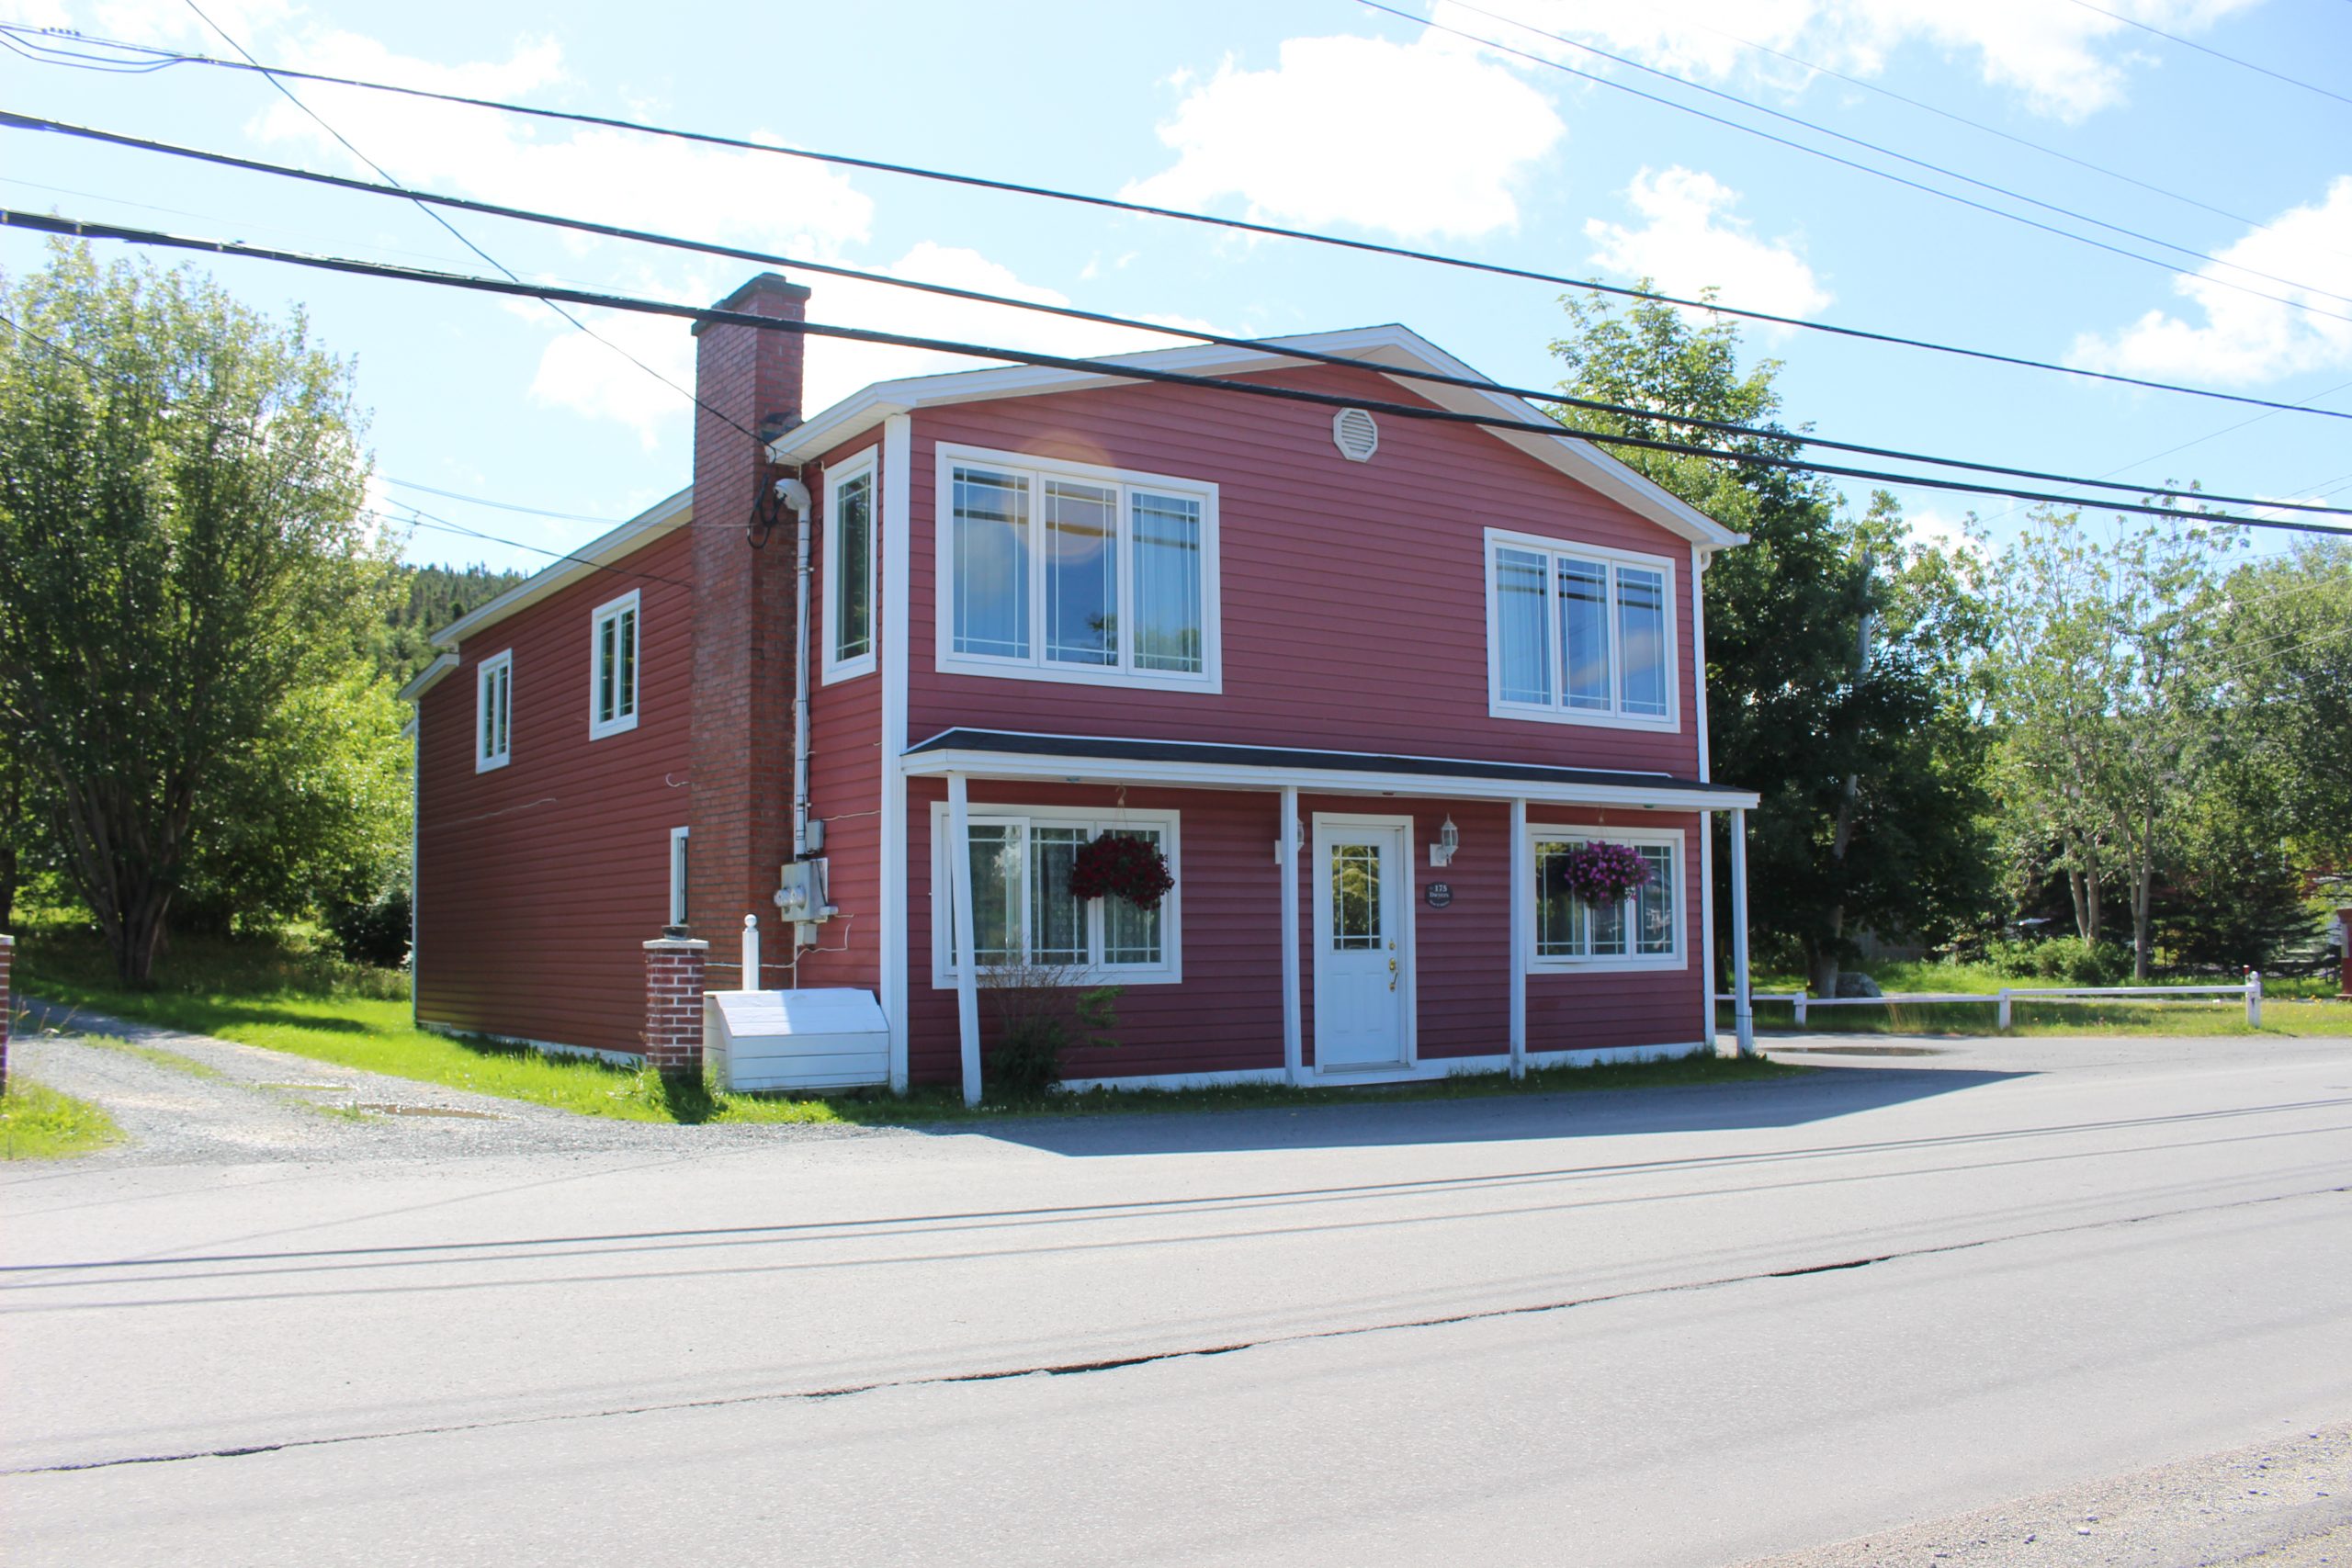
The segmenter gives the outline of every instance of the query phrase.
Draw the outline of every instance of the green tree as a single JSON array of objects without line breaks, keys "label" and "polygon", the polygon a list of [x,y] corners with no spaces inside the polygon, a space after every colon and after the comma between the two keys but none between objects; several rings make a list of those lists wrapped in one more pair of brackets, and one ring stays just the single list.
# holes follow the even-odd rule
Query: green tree
[{"label": "green tree", "polygon": [[2285,556],[2240,564],[2214,597],[2204,679],[2233,721],[2226,727],[2222,747],[2250,801],[2261,803],[2271,831],[2310,869],[2352,869],[2352,543],[2327,540],[2304,542]]},{"label": "green tree", "polygon": [[[1804,964],[1815,988],[1831,992],[1861,930],[1939,936],[1979,917],[1989,886],[1983,791],[1984,743],[1960,677],[1984,626],[1969,561],[1912,539],[1891,496],[1877,496],[1866,517],[1853,518],[1828,479],[1808,472],[1620,446],[1611,453],[1714,519],[1748,536],[1750,543],[1717,555],[1704,577],[1712,773],[1759,794],[1750,829],[1751,910],[1764,952]],[[1572,297],[1565,301],[1577,331],[1551,346],[1570,372],[1561,389],[1574,396],[1652,411],[1654,418],[1562,407],[1563,422],[1615,434],[1696,443],[1721,452],[1798,459],[1804,447],[1781,423],[1776,360],[1741,370],[1737,325],[1721,317],[1698,324],[1678,309],[1645,301],[1623,311]],[[1740,424],[1743,434],[1704,433],[1671,423],[1678,416]]]},{"label": "green tree", "polygon": [[348,676],[371,637],[386,568],[361,510],[368,464],[348,365],[311,346],[300,313],[281,325],[241,305],[198,273],[121,265],[100,270],[84,246],[59,244],[43,271],[0,284],[0,308],[21,330],[0,333],[0,716],[51,794],[62,859],[130,983],[146,981],[174,902],[198,863],[200,837],[235,810],[250,830],[274,828],[286,801],[267,787],[305,705]]}]

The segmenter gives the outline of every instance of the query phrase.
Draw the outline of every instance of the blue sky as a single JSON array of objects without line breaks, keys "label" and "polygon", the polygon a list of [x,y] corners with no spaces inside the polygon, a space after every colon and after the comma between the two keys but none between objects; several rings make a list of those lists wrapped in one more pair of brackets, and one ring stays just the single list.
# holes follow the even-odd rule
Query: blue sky
[{"label": "blue sky", "polygon": [[[2334,0],[1511,0],[1399,5],[1404,19],[1352,4],[706,6],[687,24],[593,5],[353,5],[207,0],[206,10],[263,60],[1148,200],[1623,282],[1646,272],[1680,293],[1715,286],[1729,303],[2262,396],[2352,410],[2352,107],[2127,26],[2112,11],[2352,96],[2352,2]],[[1501,380],[1550,386],[1564,319],[1554,288],[910,180],[306,86],[303,98],[408,185],[1229,333],[1280,333],[1401,320]],[[514,543],[418,527],[412,558],[537,567],[598,526],[453,501],[411,484],[586,518],[619,520],[686,482],[691,408],[680,395],[533,305],[220,259],[215,275],[257,307],[306,306],[322,344],[356,357],[384,497]],[[2352,425],[1781,331],[1750,332],[1750,350],[1781,358],[1789,416],[1841,439],[2270,497],[2352,496]],[[11,131],[0,139],[0,193],[8,206],[477,272],[481,265],[414,208]],[[0,101],[17,110],[349,174],[367,172],[261,79],[193,67],[113,76],[0,56]],[[1601,62],[1516,20],[2228,263],[2235,271],[1970,192],[2164,259],[2152,266],[1932,197],[1552,69],[1548,59],[1878,163],[1818,136]],[[746,267],[463,217],[468,234],[523,276],[707,304]],[[1071,354],[1139,346],[1136,335],[812,277],[820,319]],[[226,54],[183,0],[0,0],[0,18]],[[822,342],[811,345],[811,409],[872,380],[959,362]],[[598,326],[680,380],[692,373],[683,323],[624,317]],[[1912,490],[1903,499],[1928,532],[1947,529],[1972,502]],[[2164,196],[1958,122],[1953,115],[2164,189]],[[40,241],[0,232],[0,268],[40,265]],[[1540,57],[1531,61],[1433,30],[1427,17]]]}]

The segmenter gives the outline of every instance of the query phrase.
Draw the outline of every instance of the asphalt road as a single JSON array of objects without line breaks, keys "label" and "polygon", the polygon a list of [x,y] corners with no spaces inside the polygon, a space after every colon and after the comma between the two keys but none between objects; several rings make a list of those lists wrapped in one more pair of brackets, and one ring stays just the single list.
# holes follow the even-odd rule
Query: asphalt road
[{"label": "asphalt road", "polygon": [[[0,1179],[0,1536],[9,1562],[1273,1562],[1844,1563],[2326,1562],[2351,1526],[2352,1041],[1951,1041],[1935,1056],[1857,1056],[1841,1036],[1807,1077],[1735,1088],[1004,1124],[987,1134],[711,1136],[688,1129],[635,1129],[609,1145],[437,1132],[413,1148],[377,1134],[294,1156],[187,1158],[10,1168]],[[2030,1540],[1976,1520],[2100,1512]]]}]

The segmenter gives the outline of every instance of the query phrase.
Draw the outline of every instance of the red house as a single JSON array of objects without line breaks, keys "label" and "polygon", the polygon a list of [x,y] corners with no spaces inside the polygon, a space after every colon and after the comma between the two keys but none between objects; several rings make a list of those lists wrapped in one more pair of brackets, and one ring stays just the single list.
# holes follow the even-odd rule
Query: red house
[{"label": "red house", "polygon": [[[1388,372],[1476,373],[1399,325],[1104,359],[1100,372],[1014,367],[881,383],[803,420],[798,334],[717,320],[701,325],[694,484],[440,633],[447,653],[409,689],[417,707],[416,1009],[424,1024],[571,1049],[642,1051],[645,942],[673,923],[711,941],[712,984],[726,989],[857,991],[877,1005],[892,1083],[978,1082],[990,975],[1024,964],[1123,987],[1117,1043],[1068,1058],[1072,1083],[1384,1082],[1463,1071],[1714,1048],[1709,812],[1744,814],[1756,796],[1708,778],[1702,603],[1708,560],[1741,537],[1575,438],[1398,416],[1399,402],[1528,420],[1518,399]],[[1174,881],[1157,908],[1070,891],[1073,861],[1106,833],[1148,840]],[[1652,874],[1621,899],[1576,897],[1561,874],[1579,845],[1629,845]],[[1378,411],[1121,378],[1121,366],[1202,374],[1393,406]],[[768,274],[743,286],[723,310],[797,320],[808,290]],[[767,928],[759,976],[730,968],[745,914]]]}]

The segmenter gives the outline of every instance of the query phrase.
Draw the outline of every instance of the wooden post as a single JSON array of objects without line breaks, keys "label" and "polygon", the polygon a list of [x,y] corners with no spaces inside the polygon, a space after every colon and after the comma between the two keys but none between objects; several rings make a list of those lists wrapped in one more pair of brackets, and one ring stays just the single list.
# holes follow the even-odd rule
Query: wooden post
[{"label": "wooden post", "polygon": [[1793,1020],[1796,1026],[1802,1029],[1808,1021],[1808,993],[1806,988],[1801,987],[1793,995]]},{"label": "wooden post", "polygon": [[1300,946],[1298,827],[1298,792],[1295,785],[1284,785],[1280,793],[1277,856],[1283,889],[1278,925],[1282,948],[1282,1021],[1284,1068],[1288,1081],[1297,1087],[1305,1084]]},{"label": "wooden post", "polygon": [[[1529,966],[1531,890],[1528,885],[1531,858],[1526,841],[1527,801],[1515,797],[1510,804],[1508,894],[1510,900],[1508,923],[1510,952],[1509,1054],[1511,1077],[1523,1078],[1527,1064],[1527,985]],[[1709,998],[1708,1008],[1711,1016],[1713,1003]]]},{"label": "wooden post", "polygon": [[973,899],[967,778],[960,772],[947,774],[950,817],[949,869],[953,948],[960,961],[956,983],[963,1091],[966,1105],[976,1106],[981,1099],[982,1080],[977,990],[976,924]]},{"label": "wooden post", "polygon": [[2006,1032],[2012,1027],[2013,1010],[2013,998],[2011,989],[2005,987],[1998,992],[1997,1028]]},{"label": "wooden post", "polygon": [[2246,1023],[2249,1028],[2259,1029],[2262,1024],[2262,1004],[2263,998],[2262,977],[2259,971],[2248,969],[2245,985],[2245,1007]]},{"label": "wooden post", "polygon": [[741,938],[740,990],[755,991],[761,989],[761,941],[756,914],[748,913],[744,916]]},{"label": "wooden post", "polygon": [[1750,979],[1745,807],[1733,807],[1731,814],[1735,1025],[1738,1054],[1745,1057],[1755,1053]]}]

